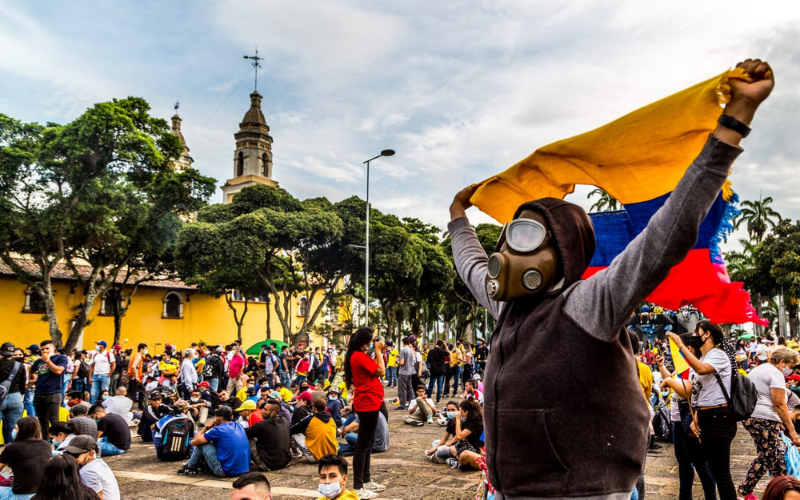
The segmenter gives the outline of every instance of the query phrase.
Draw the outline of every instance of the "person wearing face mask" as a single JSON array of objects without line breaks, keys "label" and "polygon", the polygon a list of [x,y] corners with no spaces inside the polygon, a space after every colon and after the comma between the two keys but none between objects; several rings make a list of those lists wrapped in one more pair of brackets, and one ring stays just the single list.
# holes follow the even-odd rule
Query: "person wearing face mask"
[{"label": "person wearing face mask", "polygon": [[456,415],[459,410],[457,401],[448,401],[442,414],[445,419],[445,430],[444,434],[440,439],[433,441],[432,448],[424,452],[429,460],[435,463],[444,464],[448,458],[455,458],[450,449],[454,442],[456,431],[456,425],[455,421]]},{"label": "person wearing face mask", "polygon": [[[698,321],[691,339],[691,349],[682,341],[681,337],[671,332],[667,333],[678,347],[693,371],[691,402],[695,411],[690,428],[693,433],[699,437],[701,449],[708,462],[711,473],[716,483],[720,500],[736,500],[737,496],[730,469],[730,448],[737,431],[737,425],[727,402],[726,394],[731,395],[732,373],[736,370],[735,353],[732,347],[724,337],[721,327],[706,320]],[[696,357],[692,349],[700,351],[701,357]]]},{"label": "person wearing face mask", "polygon": [[14,478],[13,485],[9,487],[0,487],[0,498],[27,499],[33,496],[43,478],[43,471],[51,457],[51,449],[48,442],[42,440],[41,427],[36,417],[23,417],[16,422],[16,427],[13,431],[13,441],[4,446],[0,455],[0,472],[7,466],[11,468]]},{"label": "person wearing face mask", "polygon": [[742,423],[752,437],[758,454],[752,462],[743,483],[738,487],[738,494],[746,500],[754,499],[753,491],[764,473],[768,471],[774,476],[787,475],[784,446],[781,435],[781,425],[795,446],[800,445],[800,437],[797,433],[787,405],[787,392],[785,388],[785,378],[791,376],[793,367],[800,362],[800,354],[786,347],[778,347],[773,352],[768,363],[760,365],[752,370],[747,377],[755,385],[758,396],[757,404],[750,418]]},{"label": "person wearing face mask", "polygon": [[112,471],[105,461],[98,456],[99,449],[96,440],[90,436],[75,436],[65,450],[65,454],[74,457],[80,468],[79,472],[82,482],[88,487],[100,495],[103,500],[117,500],[121,499],[118,483]]},{"label": "person wearing face mask", "polygon": [[[497,319],[485,375],[486,464],[496,500],[530,497],[594,497],[604,499],[630,494],[640,475],[646,453],[649,418],[648,403],[642,398],[628,336],[622,328],[632,309],[654,291],[695,245],[701,224],[718,197],[732,164],[742,150],[738,146],[749,124],[761,102],[767,98],[775,83],[768,63],[750,59],[738,65],[752,77],[751,82],[730,80],[731,96],[722,121],[661,208],[649,220],[646,228],[603,270],[582,281],[594,254],[596,243],[592,221],[581,207],[557,198],[543,198],[522,204],[502,232],[494,253],[488,257],[465,213],[478,186],[469,186],[456,195],[450,207],[451,221],[448,225],[457,272],[480,304]],[[564,394],[584,394],[584,404],[605,417],[591,420],[564,403]],[[585,391],[602,371],[605,383],[600,390]],[[526,398],[518,398],[520,387],[526,387]],[[581,370],[564,369],[564,360]]]},{"label": "person wearing face mask", "polygon": [[227,477],[240,475],[249,471],[250,458],[250,448],[244,428],[238,423],[233,422],[233,411],[228,407],[223,406],[217,409],[214,414],[214,420],[208,424],[192,439],[191,444],[194,448],[188,463],[176,472],[180,475],[194,476],[203,471],[201,467],[204,462],[216,477]]},{"label": "person wearing face mask", "polygon": [[193,361],[196,356],[196,351],[191,348],[185,350],[184,354],[184,358],[181,364],[179,377],[180,383],[179,385],[181,397],[185,399],[189,399],[192,391],[195,387],[198,381],[197,372]]},{"label": "person wearing face mask", "polygon": [[53,455],[62,454],[73,438],[80,434],[74,422],[57,422],[50,427],[49,432],[53,445],[55,448]]},{"label": "person wearing face mask", "polygon": [[318,492],[322,495],[317,500],[356,500],[366,497],[361,497],[353,490],[347,490],[348,470],[348,466],[346,460],[340,456],[331,454],[321,458],[318,465],[319,479]]},{"label": "person wearing face mask", "polygon": [[94,404],[89,411],[89,417],[94,419],[97,423],[98,432],[97,437],[98,445],[101,453],[104,457],[117,455],[125,453],[130,448],[131,440],[130,432],[127,421],[118,414],[108,413],[104,407],[100,404]]},{"label": "person wearing face mask", "polygon": [[[355,387],[352,406],[359,418],[359,430],[355,453],[353,460],[355,490],[362,499],[376,498],[378,492],[385,490],[385,486],[372,481],[370,471],[370,458],[384,395],[384,389],[381,380],[385,373],[384,358],[383,354],[387,346],[381,341],[374,341],[375,335],[373,328],[361,327],[351,336],[344,362],[344,380],[346,385]],[[374,360],[366,353],[371,347],[376,355]]]},{"label": "person wearing face mask", "polygon": [[249,400],[244,401],[241,406],[235,409],[240,418],[240,422],[244,428],[248,428],[253,425],[254,425],[262,420],[262,414],[261,410],[257,408],[256,402],[248,399]]},{"label": "person wearing face mask", "polygon": [[4,444],[11,442],[11,434],[17,422],[22,416],[24,408],[23,401],[23,393],[26,383],[26,370],[23,362],[14,359],[15,346],[9,341],[0,346],[0,381],[6,388],[7,393],[0,404],[0,417],[2,421],[2,435]]},{"label": "person wearing face mask", "polygon": [[289,422],[280,416],[281,408],[279,402],[273,401],[268,403],[260,410],[256,410],[261,414],[262,420],[246,429],[245,430],[251,449],[251,460],[256,469],[262,471],[279,470],[285,468],[292,459],[290,441],[290,430]]},{"label": "person wearing face mask", "polygon": [[327,393],[327,404],[326,402],[327,409],[334,419],[338,428],[342,427],[341,412],[344,406],[343,402],[341,400],[338,387],[330,387]]},{"label": "person wearing face mask", "polygon": [[145,394],[145,389],[143,384],[144,366],[144,359],[148,352],[148,346],[144,343],[139,343],[136,355],[130,361],[127,374],[129,378],[128,391],[127,395],[138,407],[140,411],[144,409],[146,401]]},{"label": "person wearing face mask", "polygon": [[448,458],[445,462],[453,468],[461,466],[479,469],[475,461],[476,456],[480,456],[480,451],[484,444],[482,437],[484,432],[483,414],[479,403],[473,399],[468,399],[461,402],[454,418],[455,426],[454,442],[450,447],[450,452],[454,458]]}]

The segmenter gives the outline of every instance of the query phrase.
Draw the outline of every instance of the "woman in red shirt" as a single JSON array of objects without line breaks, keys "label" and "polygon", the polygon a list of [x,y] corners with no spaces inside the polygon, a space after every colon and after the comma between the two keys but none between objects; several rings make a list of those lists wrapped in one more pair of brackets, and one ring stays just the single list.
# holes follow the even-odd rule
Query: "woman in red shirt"
[{"label": "woman in red shirt", "polygon": [[[370,457],[384,394],[381,378],[385,373],[383,353],[387,348],[382,341],[374,341],[374,329],[367,327],[361,327],[351,336],[344,361],[344,380],[348,387],[353,386],[352,408],[357,413],[359,420],[358,438],[353,459],[354,477],[354,488],[361,499],[369,499],[377,497],[377,492],[385,490],[385,486],[372,482],[370,476]],[[374,349],[375,360],[366,353],[371,345]]]}]

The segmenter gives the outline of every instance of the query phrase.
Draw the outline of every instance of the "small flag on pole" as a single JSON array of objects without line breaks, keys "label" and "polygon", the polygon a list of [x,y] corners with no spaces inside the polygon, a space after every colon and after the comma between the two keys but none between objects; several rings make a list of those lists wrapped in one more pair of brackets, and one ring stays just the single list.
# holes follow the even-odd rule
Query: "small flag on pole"
[{"label": "small flag on pole", "polygon": [[669,341],[670,349],[676,374],[680,378],[685,379],[689,379],[689,371],[690,367],[685,357],[676,344],[670,337]]}]

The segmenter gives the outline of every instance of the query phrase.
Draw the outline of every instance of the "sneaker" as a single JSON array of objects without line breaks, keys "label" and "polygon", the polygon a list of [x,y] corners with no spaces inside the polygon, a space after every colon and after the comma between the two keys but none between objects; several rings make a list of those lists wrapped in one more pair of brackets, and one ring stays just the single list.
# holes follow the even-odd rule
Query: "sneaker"
[{"label": "sneaker", "polygon": [[457,459],[453,458],[449,458],[447,460],[446,458],[446,463],[448,466],[449,464],[452,469],[458,468],[459,464]]},{"label": "sneaker", "polygon": [[401,405],[396,408],[395,407],[395,411],[407,410],[408,408],[407,406]]},{"label": "sneaker", "polygon": [[433,424],[433,420],[432,417],[428,417],[426,421],[427,424]]},{"label": "sneaker", "polygon": [[424,426],[425,424],[425,422],[415,420],[411,422],[411,425],[416,426]]},{"label": "sneaker", "polygon": [[370,483],[365,483],[363,484],[363,488],[375,492],[380,492],[385,490],[386,486],[373,482],[368,482]]},{"label": "sneaker", "polygon": [[361,489],[355,490],[356,495],[361,499],[370,499],[377,498],[378,494],[375,492],[363,488]]},{"label": "sneaker", "polygon": [[291,452],[291,457],[294,459],[302,458],[303,457],[303,453],[299,450],[296,450]]},{"label": "sneaker", "polygon": [[177,472],[178,475],[189,476],[193,476],[197,475],[201,472],[200,468],[190,467],[187,464],[182,467]]}]

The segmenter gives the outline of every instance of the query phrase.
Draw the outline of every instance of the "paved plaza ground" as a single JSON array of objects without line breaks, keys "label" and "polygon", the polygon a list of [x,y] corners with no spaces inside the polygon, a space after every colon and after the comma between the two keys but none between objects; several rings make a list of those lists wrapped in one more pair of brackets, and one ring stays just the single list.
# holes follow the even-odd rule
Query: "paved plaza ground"
[{"label": "paved plaza ground", "polygon": [[[401,418],[404,413],[390,409],[389,427],[391,439],[389,451],[372,457],[372,479],[387,486],[380,499],[473,500],[475,487],[480,476],[479,472],[461,472],[444,465],[435,465],[425,459],[423,451],[431,446],[431,441],[440,437],[444,429],[435,424],[418,427],[404,425]],[[123,499],[177,499],[210,500],[230,498],[231,479],[218,479],[211,476],[182,477],[175,473],[182,463],[159,463],[151,443],[142,443],[136,436],[130,451],[123,455],[106,459],[118,478]],[[316,498],[317,467],[295,459],[285,470],[267,473],[273,488],[273,497],[280,499],[299,499]],[[659,453],[648,453],[646,472],[647,498],[661,500],[677,498],[678,490],[677,467],[671,445],[667,443],[658,443],[663,446]],[[738,484],[744,476],[755,451],[750,435],[740,426],[734,445],[732,465],[734,481]],[[759,497],[770,478],[764,478],[756,492]],[[702,498],[702,488],[697,482],[694,489],[695,498]],[[387,397],[394,397],[394,391],[387,389]]]}]

